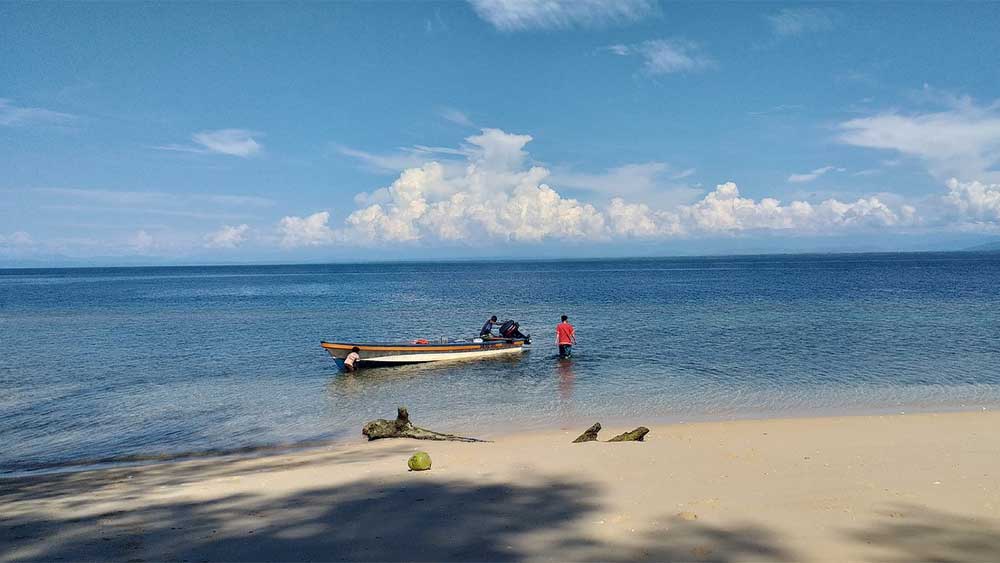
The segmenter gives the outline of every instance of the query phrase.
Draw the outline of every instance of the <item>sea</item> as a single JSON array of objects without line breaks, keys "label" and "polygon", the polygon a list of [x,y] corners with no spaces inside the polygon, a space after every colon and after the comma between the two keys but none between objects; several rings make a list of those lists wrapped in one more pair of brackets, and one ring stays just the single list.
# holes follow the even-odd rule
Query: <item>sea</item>
[{"label": "sea", "polygon": [[[663,422],[988,409],[1000,407],[1000,253],[909,253],[905,254],[793,255],[640,259],[0,270],[0,476],[222,453],[268,451],[359,438],[362,425],[373,418],[394,418],[397,406],[406,405],[415,424],[431,429],[492,439],[519,430],[563,428],[579,432],[597,420],[615,430]],[[320,346],[320,341],[393,341],[470,337],[493,315],[518,321],[534,342],[523,355],[482,361],[385,367],[344,374]],[[575,324],[578,340],[571,360],[558,359],[553,330],[563,313]]]}]

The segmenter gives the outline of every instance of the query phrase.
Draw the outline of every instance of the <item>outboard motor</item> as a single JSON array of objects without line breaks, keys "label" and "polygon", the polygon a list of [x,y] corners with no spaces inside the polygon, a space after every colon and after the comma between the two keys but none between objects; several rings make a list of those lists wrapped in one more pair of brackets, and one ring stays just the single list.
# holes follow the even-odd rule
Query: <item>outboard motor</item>
[{"label": "outboard motor", "polygon": [[528,336],[520,332],[518,323],[512,320],[508,320],[503,323],[499,329],[500,335],[505,338],[516,339],[522,339],[526,340],[526,343],[530,343]]},{"label": "outboard motor", "polygon": [[517,331],[518,323],[512,320],[507,320],[499,327],[499,332],[503,337],[508,338],[514,338],[513,333]]}]

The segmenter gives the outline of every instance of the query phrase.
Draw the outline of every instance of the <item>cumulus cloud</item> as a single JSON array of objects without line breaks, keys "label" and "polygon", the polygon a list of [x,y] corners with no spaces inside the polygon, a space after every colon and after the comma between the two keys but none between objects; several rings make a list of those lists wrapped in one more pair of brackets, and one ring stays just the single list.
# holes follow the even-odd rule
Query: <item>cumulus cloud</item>
[{"label": "cumulus cloud", "polygon": [[796,8],[785,8],[773,14],[766,15],[765,18],[775,35],[779,37],[788,37],[801,35],[814,32],[828,31],[834,27],[834,20],[830,11],[819,8],[803,7]]},{"label": "cumulus cloud", "polygon": [[682,223],[703,232],[759,230],[796,230],[806,232],[822,232],[837,228],[855,226],[895,226],[911,221],[912,210],[907,209],[898,215],[877,197],[861,198],[849,204],[835,199],[828,199],[817,205],[802,201],[794,201],[785,206],[773,198],[764,198],[759,201],[741,197],[736,184],[729,182],[719,186],[700,201],[690,206],[681,207],[680,214]]},{"label": "cumulus cloud", "polygon": [[386,203],[376,203],[352,213],[346,221],[353,236],[365,241],[414,241],[427,238],[452,241],[478,238],[535,241],[547,238],[572,239],[599,236],[603,228],[603,219],[593,206],[564,198],[543,182],[550,172],[542,167],[523,167],[526,155],[522,148],[532,139],[527,135],[512,135],[496,129],[484,129],[481,135],[469,137],[466,141],[473,147],[468,166],[456,175],[437,162],[404,171],[397,180],[382,193]]},{"label": "cumulus cloud", "polygon": [[902,154],[919,158],[927,163],[930,171],[941,179],[956,177],[995,180],[1000,176],[995,169],[1000,162],[1000,106],[996,104],[984,107],[978,106],[968,99],[961,99],[953,107],[945,111],[907,115],[891,112],[849,120],[840,124],[840,141],[855,146],[896,151]]},{"label": "cumulus cloud", "polygon": [[985,184],[977,181],[969,182],[961,182],[953,178],[947,182],[948,194],[943,197],[943,202],[950,215],[949,219],[960,226],[993,230],[1000,228],[1000,184]]},{"label": "cumulus cloud", "polygon": [[316,246],[333,243],[336,239],[336,234],[328,225],[330,214],[325,211],[321,211],[305,217],[287,216],[281,219],[278,226],[278,231],[281,245],[285,247]]},{"label": "cumulus cloud", "polygon": [[657,4],[652,0],[469,0],[477,15],[499,30],[508,32],[538,29],[562,29],[574,27],[603,27],[608,25],[634,22],[657,13]]},{"label": "cumulus cloud", "polygon": [[845,169],[832,166],[826,166],[812,170],[809,173],[793,174],[788,177],[788,181],[794,183],[799,183],[810,182],[831,171],[835,170],[841,172],[845,171]]},{"label": "cumulus cloud", "polygon": [[643,60],[643,72],[649,75],[661,75],[675,73],[700,71],[711,67],[715,64],[712,58],[705,54],[701,45],[695,42],[683,39],[656,39],[632,45],[615,44],[604,48],[609,52],[618,56],[640,56]]},{"label": "cumulus cloud", "polygon": [[912,225],[915,219],[915,209],[906,205],[895,211],[877,197],[861,198],[853,202],[842,202],[832,198],[815,205],[804,201],[794,201],[786,205],[773,198],[764,198],[759,201],[741,196],[736,183],[728,182],[718,186],[697,202],[667,211],[655,211],[643,203],[628,203],[621,199],[614,200],[608,210],[610,228],[615,235],[639,238],[679,236],[709,236],[728,235],[757,231],[788,231],[800,234],[821,234],[852,228],[888,227]]},{"label": "cumulus cloud", "polygon": [[195,145],[185,145],[175,144],[153,147],[162,150],[203,154],[220,154],[248,158],[260,153],[264,146],[254,138],[264,137],[263,133],[242,129],[222,129],[218,130],[208,130],[194,133],[191,138]]},{"label": "cumulus cloud", "polygon": [[209,248],[235,248],[239,246],[248,239],[250,228],[247,224],[242,224],[237,226],[226,225],[214,232],[210,233],[205,236],[205,246]]},{"label": "cumulus cloud", "polygon": [[64,124],[77,118],[76,116],[43,108],[18,106],[11,99],[0,98],[0,126],[25,126],[33,124],[46,124],[53,125]]},{"label": "cumulus cloud", "polygon": [[[341,227],[330,227],[330,214],[324,211],[305,217],[284,217],[277,228],[284,246],[303,246],[348,242],[355,244],[408,243],[443,241],[463,242],[569,240],[591,241],[624,238],[715,236],[769,230],[808,233],[825,233],[845,229],[896,227],[916,224],[916,210],[906,205],[893,205],[876,196],[844,202],[832,198],[820,203],[794,201],[786,205],[771,197],[758,200],[742,197],[735,183],[724,183],[694,202],[664,207],[649,202],[652,179],[669,171],[666,164],[657,162],[624,166],[605,176],[553,175],[547,168],[532,164],[525,149],[532,136],[507,133],[498,129],[483,129],[481,134],[466,138],[465,166],[445,166],[435,160],[403,171],[391,185],[357,197],[360,207],[349,214]],[[639,182],[639,188],[623,197],[613,197],[604,208],[564,196],[549,184],[555,181],[610,192],[621,182]]]}]

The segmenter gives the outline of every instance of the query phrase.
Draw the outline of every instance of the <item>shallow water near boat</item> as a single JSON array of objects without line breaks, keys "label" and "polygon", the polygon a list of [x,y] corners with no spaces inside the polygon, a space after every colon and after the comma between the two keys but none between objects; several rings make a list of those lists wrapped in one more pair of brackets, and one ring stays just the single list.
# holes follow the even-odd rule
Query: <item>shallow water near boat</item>
[{"label": "shallow water near boat", "polygon": [[[488,436],[513,425],[525,428],[619,420],[651,421],[993,407],[1000,404],[1000,286],[1000,255],[971,253],[931,254],[730,257],[584,261],[20,270],[0,270],[0,430],[5,446],[0,453],[0,472],[11,472],[89,460],[259,447],[355,436],[366,420],[394,415],[396,405],[405,404],[421,427]],[[487,361],[404,366],[343,374],[319,345],[320,340],[402,340],[474,335],[490,313],[517,319],[534,340],[530,353]],[[576,326],[580,342],[569,361],[557,359],[553,327],[564,312]]]}]

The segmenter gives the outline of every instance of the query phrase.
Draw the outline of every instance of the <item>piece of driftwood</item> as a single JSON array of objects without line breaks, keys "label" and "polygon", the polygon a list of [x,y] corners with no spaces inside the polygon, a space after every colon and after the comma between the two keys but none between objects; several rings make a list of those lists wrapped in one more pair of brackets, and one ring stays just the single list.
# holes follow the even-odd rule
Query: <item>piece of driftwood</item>
[{"label": "piece of driftwood", "polygon": [[392,421],[381,419],[374,420],[365,424],[362,431],[369,441],[384,438],[409,438],[427,440],[473,442],[486,442],[483,440],[435,432],[414,426],[410,421],[406,407],[399,407],[396,419]]},{"label": "piece of driftwood", "polygon": [[631,431],[621,434],[610,439],[609,442],[638,441],[644,441],[644,436],[649,432],[648,428],[641,426]]},{"label": "piece of driftwood", "polygon": [[580,443],[584,442],[597,441],[597,436],[602,427],[599,421],[589,428],[582,434],[573,441],[573,443]]}]

